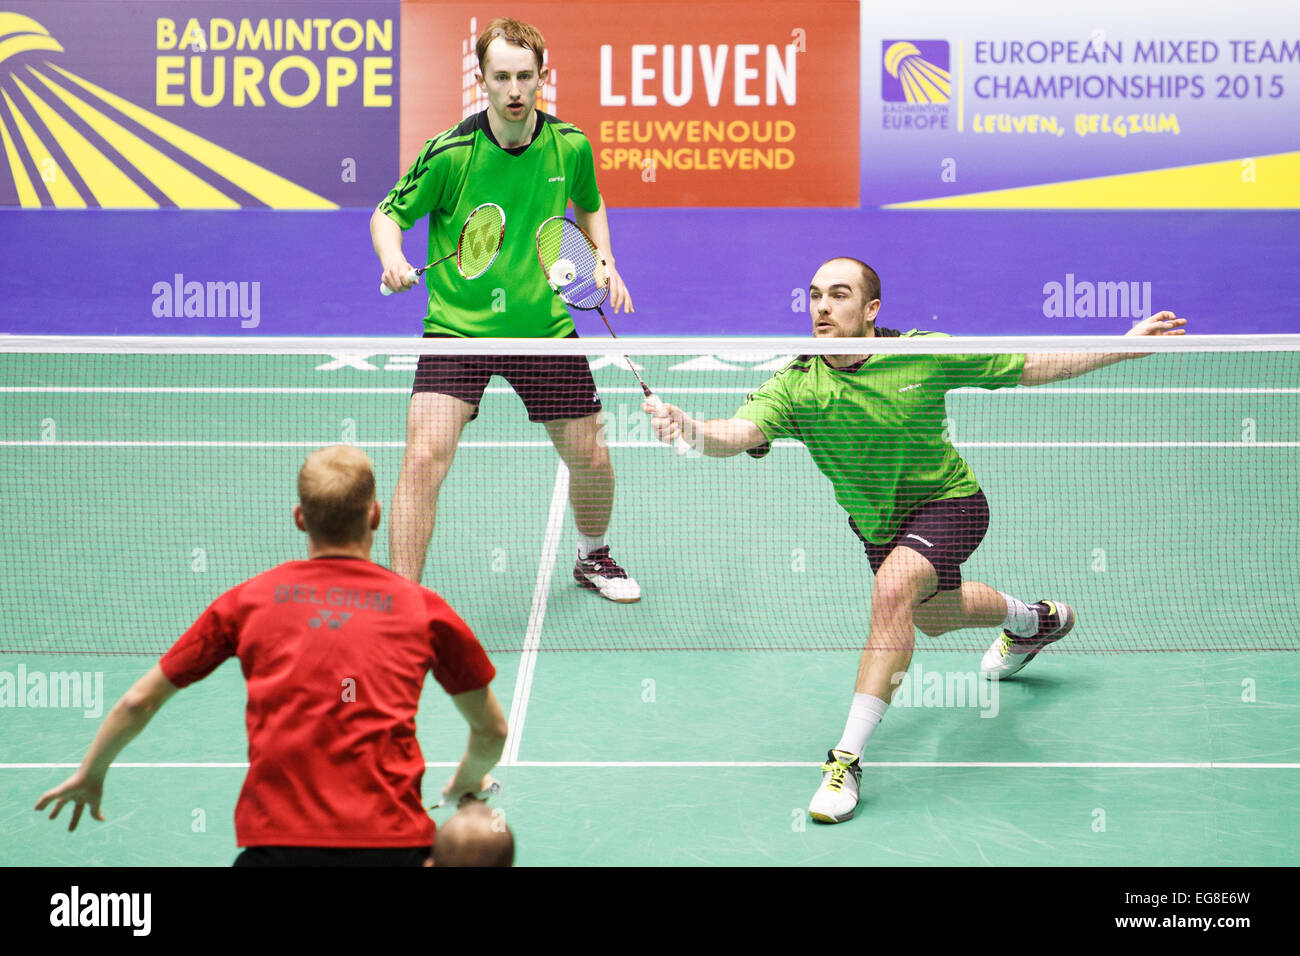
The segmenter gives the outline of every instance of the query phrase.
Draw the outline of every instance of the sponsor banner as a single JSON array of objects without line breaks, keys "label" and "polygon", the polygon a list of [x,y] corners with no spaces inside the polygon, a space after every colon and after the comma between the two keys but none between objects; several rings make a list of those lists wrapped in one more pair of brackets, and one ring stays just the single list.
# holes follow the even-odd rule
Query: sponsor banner
[{"label": "sponsor banner", "polygon": [[[612,206],[858,206],[858,4],[849,0],[813,0],[795,5],[784,2],[649,2],[644,3],[526,2],[515,4],[509,15],[535,25],[545,36],[550,77],[539,97],[539,107],[581,127],[593,144],[599,187]],[[426,140],[487,105],[476,85],[475,41],[481,28],[502,11],[488,3],[408,2],[403,4],[401,157],[407,165]]]},{"label": "sponsor banner", "polygon": [[0,131],[5,159],[0,164],[0,205],[71,208],[247,208],[314,209],[371,205],[392,185],[399,111],[400,3],[369,0],[316,0],[310,4],[245,0],[133,3],[0,0]]},{"label": "sponsor banner", "polygon": [[1023,4],[1000,0],[973,6],[953,0],[935,0],[922,13],[874,2],[862,4],[862,184],[864,205],[922,202],[933,207],[1040,208],[1174,207],[1193,208],[1298,207],[1300,203],[1300,41],[1292,3],[1254,0],[1188,14],[1181,8],[1104,0],[1084,8],[1043,8],[1026,18]]}]

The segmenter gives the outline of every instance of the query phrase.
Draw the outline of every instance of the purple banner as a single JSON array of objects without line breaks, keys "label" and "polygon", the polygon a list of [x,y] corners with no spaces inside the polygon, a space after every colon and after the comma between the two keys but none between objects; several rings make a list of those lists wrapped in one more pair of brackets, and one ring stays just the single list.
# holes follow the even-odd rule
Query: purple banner
[{"label": "purple banner", "polygon": [[396,0],[317,0],[311,4],[241,0],[211,2],[91,3],[46,0],[5,3],[0,13],[0,129],[8,162],[0,169],[0,205],[71,208],[247,208],[310,209],[374,205],[396,178],[399,105],[400,5]]}]

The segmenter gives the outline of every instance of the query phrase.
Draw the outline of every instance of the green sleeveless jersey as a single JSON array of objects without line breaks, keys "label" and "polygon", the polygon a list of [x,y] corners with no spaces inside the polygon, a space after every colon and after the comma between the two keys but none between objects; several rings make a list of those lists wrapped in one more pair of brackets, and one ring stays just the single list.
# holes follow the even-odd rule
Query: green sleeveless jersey
[{"label": "green sleeveless jersey", "polygon": [[[799,356],[750,395],[735,416],[756,423],[769,442],[748,452],[762,458],[776,438],[793,438],[803,443],[821,472],[831,481],[837,502],[849,513],[864,538],[879,545],[891,541],[908,512],[929,501],[968,496],[980,490],[974,474],[945,435],[946,391],[960,387],[1004,388],[1020,384],[1024,355],[930,354],[874,354],[855,366],[836,370],[820,356]],[[876,329],[877,336],[899,336],[895,330]],[[903,337],[943,334],[912,330]]]},{"label": "green sleeveless jersey", "polygon": [[541,112],[533,140],[519,149],[504,149],[495,141],[484,110],[428,141],[413,165],[377,208],[405,230],[429,216],[429,262],[456,250],[462,224],[475,206],[492,201],[504,209],[506,221],[502,250],[485,274],[471,281],[459,276],[453,260],[437,265],[423,274],[428,292],[428,311],[424,323],[426,332],[468,337],[565,337],[575,330],[566,306],[551,290],[538,262],[535,243],[536,230],[545,219],[564,214],[570,198],[577,207],[593,213],[601,207],[590,141],[579,129]]}]

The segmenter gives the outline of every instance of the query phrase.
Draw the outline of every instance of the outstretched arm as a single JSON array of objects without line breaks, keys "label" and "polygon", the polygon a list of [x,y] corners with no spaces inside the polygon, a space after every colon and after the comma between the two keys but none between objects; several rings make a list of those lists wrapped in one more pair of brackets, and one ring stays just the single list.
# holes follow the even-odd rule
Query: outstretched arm
[{"label": "outstretched arm", "polygon": [[[1026,387],[1076,378],[1094,370],[1126,360],[1142,357],[1148,353],[1037,353],[1026,355],[1020,383]],[[1186,319],[1176,317],[1173,312],[1163,311],[1145,319],[1133,327],[1126,335],[1133,336],[1162,335],[1184,335]]]},{"label": "outstretched arm", "polygon": [[681,435],[697,451],[710,457],[729,457],[766,443],[766,437],[756,423],[740,418],[703,420],[695,420],[674,405],[666,404],[659,410],[647,403],[643,403],[643,410],[651,416],[651,424],[660,440],[669,444]]},{"label": "outstretched arm", "polygon": [[66,802],[75,803],[68,830],[75,830],[86,804],[90,805],[92,818],[104,820],[100,810],[105,776],[112,762],[124,747],[141,732],[163,703],[179,690],[168,679],[159,665],[155,664],[115,705],[105,719],[77,771],[61,784],[43,794],[35,808],[42,811],[50,802],[56,801],[49,819],[55,819]]}]

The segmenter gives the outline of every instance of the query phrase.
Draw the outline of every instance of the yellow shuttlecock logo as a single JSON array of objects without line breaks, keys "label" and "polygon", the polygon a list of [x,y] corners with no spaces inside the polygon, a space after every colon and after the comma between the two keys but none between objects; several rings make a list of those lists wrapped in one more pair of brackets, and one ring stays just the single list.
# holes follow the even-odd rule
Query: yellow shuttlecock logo
[{"label": "yellow shuttlecock logo", "polygon": [[948,66],[947,43],[943,41],[928,41],[920,44],[910,41],[892,41],[885,47],[883,60],[885,79],[883,83],[882,97],[885,101],[904,102],[915,104],[942,104],[949,102],[951,91],[951,80]]},{"label": "yellow shuttlecock logo", "polygon": [[[336,204],[51,62],[5,63],[24,53],[64,53],[64,48],[41,23],[21,14],[0,11],[0,73],[8,73],[0,82],[0,145],[21,206],[69,208],[157,208],[163,205],[197,209],[234,209],[241,203],[226,192],[231,184],[272,209],[334,209]],[[199,168],[193,171],[133,131],[135,127],[149,131]],[[72,122],[75,116],[116,154],[111,156]],[[141,179],[153,185],[156,194],[141,188]]]}]

